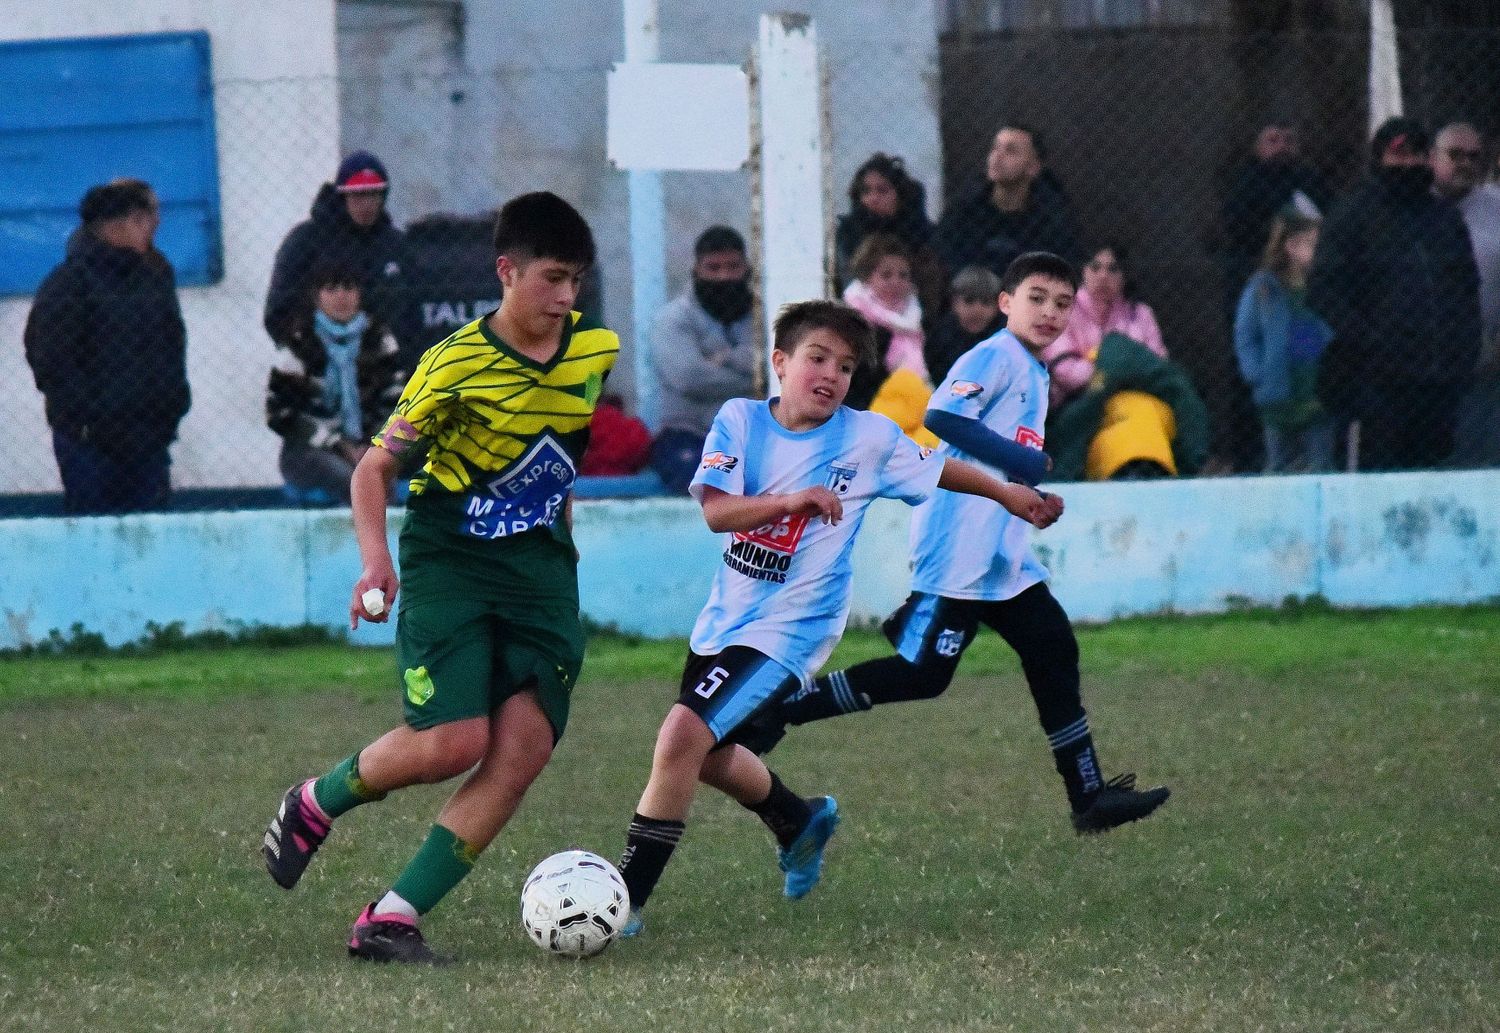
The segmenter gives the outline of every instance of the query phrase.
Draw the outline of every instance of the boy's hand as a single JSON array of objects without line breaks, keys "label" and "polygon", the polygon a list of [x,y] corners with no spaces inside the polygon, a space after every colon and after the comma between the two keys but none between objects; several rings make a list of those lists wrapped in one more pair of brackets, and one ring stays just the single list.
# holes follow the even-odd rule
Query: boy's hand
[{"label": "boy's hand", "polygon": [[[373,623],[387,623],[394,610],[395,597],[399,589],[399,581],[394,570],[387,562],[382,568],[366,568],[354,586],[350,607],[350,630],[356,630],[360,619]],[[379,589],[385,599],[385,607],[382,613],[373,616],[366,608],[362,596],[371,589]]]},{"label": "boy's hand", "polygon": [[842,503],[840,497],[826,487],[818,486],[797,492],[786,497],[786,501],[789,515],[820,516],[826,524],[837,524],[842,518]]},{"label": "boy's hand", "polygon": [[1046,507],[1046,522],[1037,526],[1046,527],[1056,522],[1065,511],[1064,501],[1061,496],[1054,493],[1040,492],[1039,493]]},{"label": "boy's hand", "polygon": [[1006,485],[1006,490],[998,501],[1011,513],[1039,528],[1045,528],[1054,523],[1061,512],[1061,500],[1052,495],[1055,502],[1046,500],[1036,491],[1023,485],[1011,483]]}]

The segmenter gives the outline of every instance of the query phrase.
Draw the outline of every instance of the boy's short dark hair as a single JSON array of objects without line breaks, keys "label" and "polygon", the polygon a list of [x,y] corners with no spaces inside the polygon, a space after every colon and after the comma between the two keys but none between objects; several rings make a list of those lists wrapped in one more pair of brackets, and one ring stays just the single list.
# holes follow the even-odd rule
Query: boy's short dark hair
[{"label": "boy's short dark hair", "polygon": [[854,277],[861,281],[867,281],[884,258],[893,256],[904,259],[910,268],[912,261],[910,249],[899,237],[891,233],[878,231],[865,236],[852,254],[850,268]]},{"label": "boy's short dark hair", "polygon": [[139,179],[120,179],[90,188],[80,201],[79,210],[80,219],[87,226],[124,217],[138,211],[152,211],[156,206],[155,196],[149,184]]},{"label": "boy's short dark hair", "polygon": [[818,329],[828,330],[849,344],[854,351],[857,365],[861,367],[872,366],[875,361],[875,346],[873,329],[863,315],[848,305],[838,302],[819,299],[790,304],[783,307],[776,318],[773,329],[773,348],[790,356],[809,333]]},{"label": "boy's short dark hair", "polygon": [[695,260],[708,254],[731,251],[737,252],[742,256],[746,255],[746,244],[741,234],[732,228],[724,225],[714,225],[703,231],[697,239],[694,246],[694,256]]},{"label": "boy's short dark hair", "polygon": [[1013,295],[1024,280],[1033,275],[1037,275],[1067,283],[1076,291],[1079,286],[1079,275],[1074,266],[1061,256],[1050,252],[1035,251],[1022,254],[1011,262],[1000,279],[1000,292]]},{"label": "boy's short dark hair", "polygon": [[305,283],[315,291],[328,286],[346,286],[361,287],[360,277],[350,262],[334,259],[326,259],[315,263]]},{"label": "boy's short dark hair", "polygon": [[594,265],[596,257],[595,241],[588,224],[573,206],[552,192],[541,191],[520,195],[507,202],[497,216],[493,238],[496,256],[505,255],[516,261],[544,258],[587,267]]}]

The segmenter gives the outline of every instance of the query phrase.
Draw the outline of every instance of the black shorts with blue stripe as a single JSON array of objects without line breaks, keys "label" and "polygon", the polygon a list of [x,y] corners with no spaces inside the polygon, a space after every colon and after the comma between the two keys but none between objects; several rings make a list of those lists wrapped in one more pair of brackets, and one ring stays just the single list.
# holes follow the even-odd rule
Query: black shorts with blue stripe
[{"label": "black shorts with blue stripe", "polygon": [[801,679],[788,668],[755,649],[736,645],[709,656],[690,653],[684,668],[678,701],[699,716],[713,732],[718,748],[754,736],[754,722],[784,697],[800,687]]}]

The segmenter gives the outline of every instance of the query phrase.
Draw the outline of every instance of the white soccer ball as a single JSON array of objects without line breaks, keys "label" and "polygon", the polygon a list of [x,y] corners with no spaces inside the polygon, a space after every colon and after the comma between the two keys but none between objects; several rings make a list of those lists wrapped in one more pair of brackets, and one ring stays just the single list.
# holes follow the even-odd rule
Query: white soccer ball
[{"label": "white soccer ball", "polygon": [[613,941],[628,919],[630,905],[627,888],[617,869],[605,859],[588,851],[570,850],[547,857],[535,867],[524,884],[521,896],[521,919],[526,932],[535,943],[548,952],[571,958],[586,958],[599,954]]}]

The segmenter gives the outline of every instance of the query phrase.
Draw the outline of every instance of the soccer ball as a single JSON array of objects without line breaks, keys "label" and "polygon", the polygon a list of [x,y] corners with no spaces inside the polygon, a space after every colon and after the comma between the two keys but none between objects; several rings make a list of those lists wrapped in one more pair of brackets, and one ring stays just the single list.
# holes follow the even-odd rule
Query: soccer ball
[{"label": "soccer ball", "polygon": [[521,896],[521,919],[526,932],[537,945],[548,952],[571,958],[586,958],[599,954],[613,941],[629,917],[629,898],[627,888],[617,869],[605,859],[588,851],[572,850],[552,855],[538,864],[525,881]]}]

